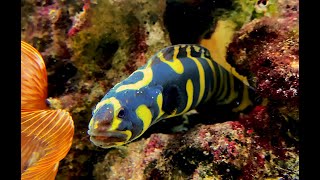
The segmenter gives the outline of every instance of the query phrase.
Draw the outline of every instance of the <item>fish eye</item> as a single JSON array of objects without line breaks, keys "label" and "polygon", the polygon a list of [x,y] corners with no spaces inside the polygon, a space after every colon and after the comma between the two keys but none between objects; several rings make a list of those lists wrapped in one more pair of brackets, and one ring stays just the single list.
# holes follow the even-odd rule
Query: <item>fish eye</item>
[{"label": "fish eye", "polygon": [[124,118],[125,114],[125,110],[123,108],[121,109],[120,110],[118,113],[117,117],[120,118]]}]

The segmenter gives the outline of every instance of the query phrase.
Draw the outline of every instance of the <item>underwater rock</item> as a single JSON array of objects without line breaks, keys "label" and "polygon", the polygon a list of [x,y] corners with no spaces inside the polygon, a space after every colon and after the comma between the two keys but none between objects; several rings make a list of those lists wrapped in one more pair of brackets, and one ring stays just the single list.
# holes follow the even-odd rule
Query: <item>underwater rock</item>
[{"label": "underwater rock", "polygon": [[166,0],[166,7],[165,11],[163,15],[164,24],[169,35],[172,44],[198,44],[202,38],[209,38],[214,31],[217,20],[217,15],[214,13],[219,9],[230,9],[232,6],[232,1],[220,1],[202,0],[198,1],[194,0]]},{"label": "underwater rock", "polygon": [[[158,134],[152,134],[151,137],[145,140],[138,141],[134,143],[128,144],[128,149],[123,148],[110,150],[103,160],[95,165],[94,174],[96,179],[130,179],[128,178],[137,179],[144,179],[146,178],[144,170],[152,176],[158,173],[154,169],[154,164],[155,166],[157,161],[161,156],[163,149],[168,145],[169,141],[173,136],[172,135]],[[166,177],[165,173],[162,177]],[[157,174],[158,177],[162,175]],[[151,170],[150,172],[147,170]]]},{"label": "underwater rock", "polygon": [[288,145],[283,141],[281,141],[281,151],[269,141],[267,141],[252,130],[246,130],[244,126],[236,121],[230,121],[211,125],[199,125],[185,133],[171,135],[161,134],[152,134],[149,139],[144,139],[129,144],[124,148],[110,150],[103,161],[99,162],[95,167],[94,172],[96,179],[125,179],[129,178],[136,179],[200,179],[204,178],[215,179],[254,179],[284,177],[291,179],[297,178],[299,174],[298,170],[299,156],[294,147]]},{"label": "underwater rock", "polygon": [[51,97],[62,95],[68,87],[67,81],[75,75],[77,71],[77,69],[70,60],[66,59],[62,59],[58,61],[56,59],[49,57],[47,57],[47,62],[46,64],[48,72],[48,96]]},{"label": "underwater rock", "polygon": [[239,73],[250,77],[249,81],[256,85],[257,89],[263,97],[269,98],[273,100],[281,101],[285,100],[288,102],[296,104],[298,100],[299,74],[299,42],[298,15],[297,4],[293,5],[287,5],[285,9],[292,12],[288,14],[287,10],[284,17],[264,17],[260,19],[257,19],[243,26],[235,35],[233,41],[229,46],[227,57],[227,61],[235,66]]},{"label": "underwater rock", "polygon": [[256,87],[257,93],[268,100],[267,106],[269,110],[268,115],[271,117],[272,123],[277,123],[283,130],[287,132],[289,136],[297,140],[299,117],[299,112],[298,108],[299,100],[299,29],[298,25],[299,19],[299,1],[290,1],[282,0],[278,2],[279,11],[277,16],[267,17],[262,17],[244,25],[234,36],[233,41],[228,47],[227,60],[230,64],[234,66],[239,73],[248,77],[249,83]]}]

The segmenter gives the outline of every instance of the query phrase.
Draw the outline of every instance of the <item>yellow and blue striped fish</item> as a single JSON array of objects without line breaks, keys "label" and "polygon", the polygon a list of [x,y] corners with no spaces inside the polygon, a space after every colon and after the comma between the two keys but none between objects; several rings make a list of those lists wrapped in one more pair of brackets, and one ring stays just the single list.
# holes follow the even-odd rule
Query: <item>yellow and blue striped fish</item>
[{"label": "yellow and blue striped fish", "polygon": [[199,45],[180,44],[167,47],[161,50],[148,60],[146,64],[131,74],[128,78],[117,84],[110,90],[96,106],[89,124],[88,134],[90,135],[90,139],[94,144],[103,148],[108,148],[122,145],[132,141],[142,135],[150,126],[163,119],[181,115],[200,106],[208,108],[213,108],[218,105],[225,105],[229,108],[231,112],[242,112],[252,107],[255,103],[255,97],[253,89],[238,79],[231,73],[215,62],[207,49]]}]

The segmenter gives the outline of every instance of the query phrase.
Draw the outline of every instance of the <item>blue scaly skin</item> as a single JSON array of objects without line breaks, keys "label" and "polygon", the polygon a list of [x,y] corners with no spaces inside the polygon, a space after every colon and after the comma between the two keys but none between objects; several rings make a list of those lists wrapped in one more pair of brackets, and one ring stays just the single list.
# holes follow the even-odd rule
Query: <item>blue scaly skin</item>
[{"label": "blue scaly skin", "polygon": [[232,112],[236,113],[245,111],[253,107],[256,98],[252,88],[237,78],[231,73],[218,64],[212,59],[208,50],[200,45],[182,44],[167,47],[161,50],[148,60],[146,64],[135,71],[127,78],[113,87],[96,106],[89,124],[88,134],[90,135],[90,139],[94,144],[103,148],[107,148],[119,146],[128,143],[141,136],[149,127],[162,119],[178,116],[198,107],[214,108],[214,106],[225,105]]}]

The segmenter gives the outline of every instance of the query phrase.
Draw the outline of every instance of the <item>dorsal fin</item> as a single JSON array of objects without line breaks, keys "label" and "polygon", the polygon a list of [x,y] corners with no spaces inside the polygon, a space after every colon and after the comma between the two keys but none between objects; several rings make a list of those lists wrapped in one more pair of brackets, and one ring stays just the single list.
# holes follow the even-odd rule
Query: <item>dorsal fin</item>
[{"label": "dorsal fin", "polygon": [[187,56],[187,52],[186,54],[187,49],[190,49],[192,57],[196,57],[197,58],[203,56],[207,58],[211,58],[209,50],[204,47],[200,45],[194,44],[179,44],[177,45],[169,46],[163,49],[156,54],[161,53],[166,60],[172,60],[175,55],[175,50],[177,50],[176,55],[177,58],[182,58]]}]

